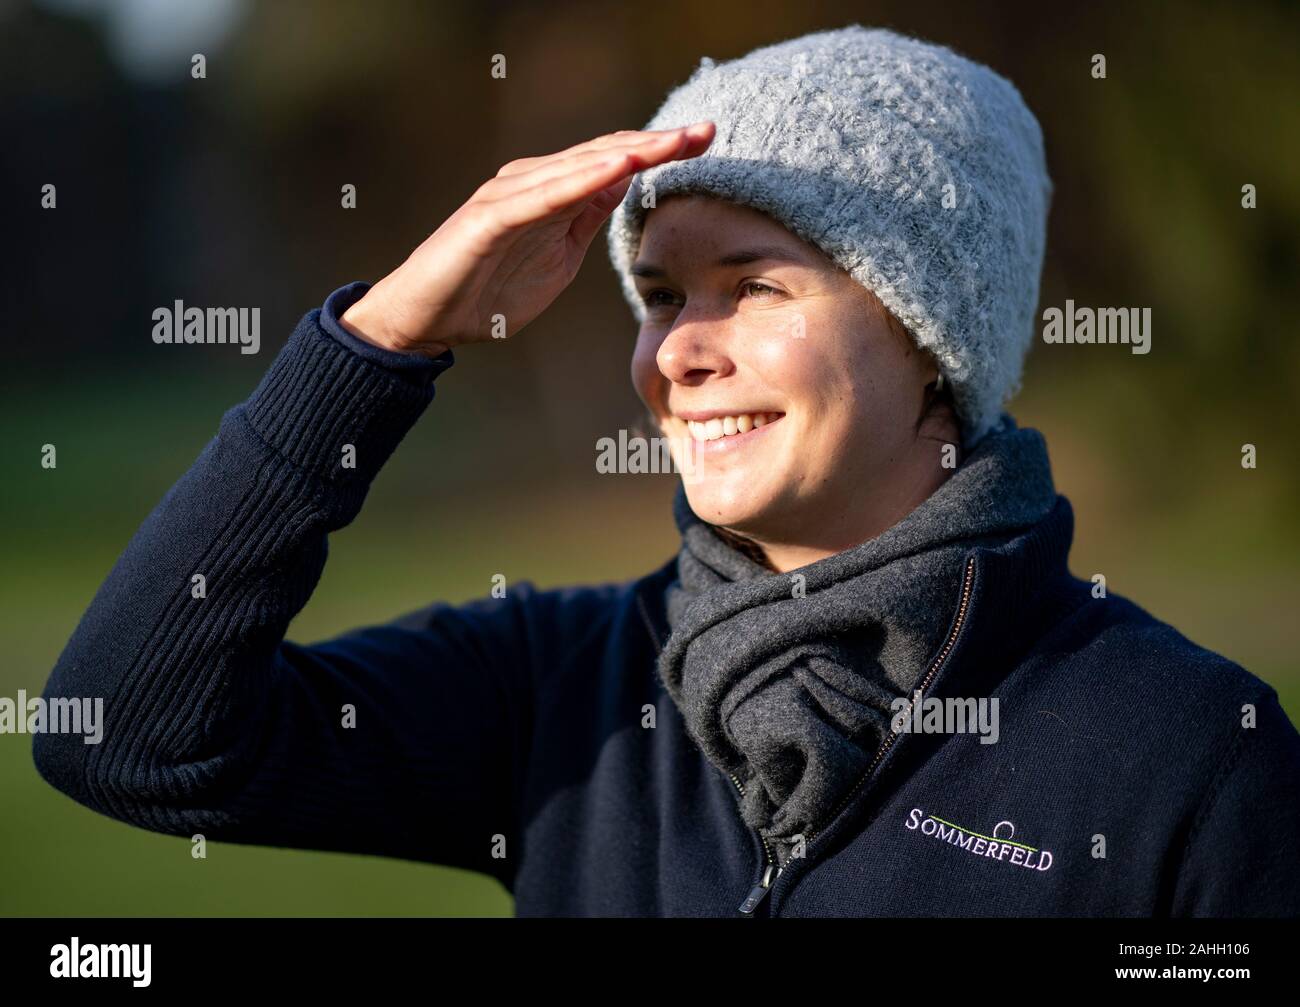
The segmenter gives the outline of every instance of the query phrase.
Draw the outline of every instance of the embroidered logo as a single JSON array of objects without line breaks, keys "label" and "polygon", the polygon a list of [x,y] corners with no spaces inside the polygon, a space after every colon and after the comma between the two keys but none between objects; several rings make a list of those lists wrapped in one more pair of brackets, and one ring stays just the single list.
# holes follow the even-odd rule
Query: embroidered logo
[{"label": "embroidered logo", "polygon": [[[961,848],[977,856],[989,857],[1029,869],[1048,871],[1052,865],[1053,857],[1052,852],[1013,841],[1016,826],[1008,821],[999,821],[992,831],[992,836],[986,836],[932,815],[928,815],[918,808],[912,808],[905,821],[905,827],[910,830],[919,830],[923,835],[931,836]],[[1005,835],[1000,835],[1001,829],[1007,829]]]}]

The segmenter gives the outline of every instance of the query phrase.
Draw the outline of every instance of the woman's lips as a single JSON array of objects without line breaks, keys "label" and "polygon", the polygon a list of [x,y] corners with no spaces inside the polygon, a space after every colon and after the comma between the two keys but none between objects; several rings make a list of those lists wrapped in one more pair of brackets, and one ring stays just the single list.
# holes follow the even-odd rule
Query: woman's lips
[{"label": "woman's lips", "polygon": [[[715,457],[727,454],[756,443],[772,427],[781,421],[785,414],[768,412],[764,416],[764,421],[759,425],[752,425],[748,430],[725,435],[709,440],[699,440],[692,434],[688,447],[698,457]],[[698,425],[699,421],[693,421]]]}]

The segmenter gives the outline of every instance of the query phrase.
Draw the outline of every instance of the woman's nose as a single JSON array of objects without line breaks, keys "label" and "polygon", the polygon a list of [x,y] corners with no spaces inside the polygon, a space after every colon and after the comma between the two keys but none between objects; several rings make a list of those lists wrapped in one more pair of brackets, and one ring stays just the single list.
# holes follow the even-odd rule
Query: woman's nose
[{"label": "woman's nose", "polygon": [[679,314],[672,327],[658,348],[656,360],[660,372],[670,381],[680,384],[697,384],[711,377],[728,375],[734,370],[734,364],[729,354],[729,336],[726,324],[718,319],[689,318],[684,312]]}]

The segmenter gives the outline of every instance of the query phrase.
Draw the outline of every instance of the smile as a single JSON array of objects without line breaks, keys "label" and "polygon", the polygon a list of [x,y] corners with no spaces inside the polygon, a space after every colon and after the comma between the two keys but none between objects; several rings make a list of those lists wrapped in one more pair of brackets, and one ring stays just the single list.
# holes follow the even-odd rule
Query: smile
[{"label": "smile", "polygon": [[709,442],[742,436],[779,420],[785,414],[774,412],[760,412],[739,414],[714,416],[703,420],[685,418],[686,425],[692,439],[697,442]]}]

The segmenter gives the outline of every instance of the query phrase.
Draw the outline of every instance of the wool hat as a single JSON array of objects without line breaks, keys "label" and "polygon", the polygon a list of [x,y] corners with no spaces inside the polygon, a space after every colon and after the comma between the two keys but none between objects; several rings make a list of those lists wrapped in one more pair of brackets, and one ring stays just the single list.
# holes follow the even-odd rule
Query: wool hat
[{"label": "wool hat", "polygon": [[640,171],[607,225],[611,258],[638,321],[646,314],[631,274],[648,205],[675,194],[708,194],[762,211],[820,250],[876,295],[933,358],[952,388],[966,446],[972,446],[997,422],[1004,402],[1016,392],[1033,332],[1051,191],[1040,127],[1015,87],[1000,75],[943,47],[882,30],[855,25],[785,41],[720,64],[705,56],[687,81],[671,92],[645,129],[667,129],[712,119],[718,129],[705,154]]}]

